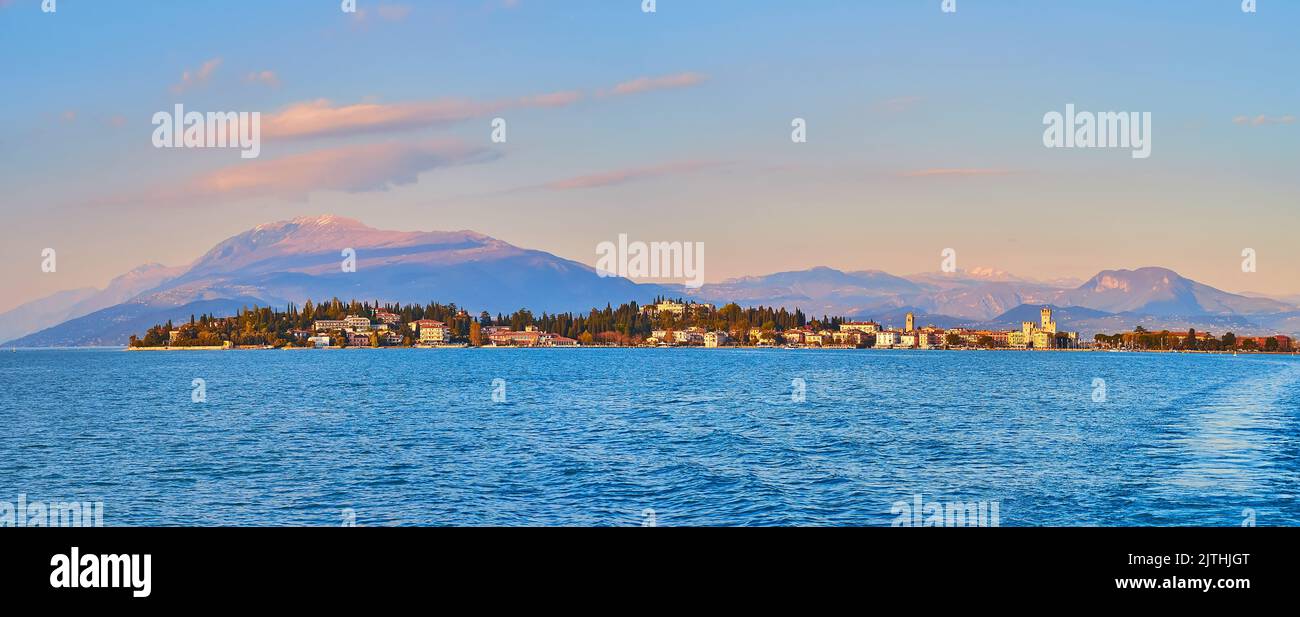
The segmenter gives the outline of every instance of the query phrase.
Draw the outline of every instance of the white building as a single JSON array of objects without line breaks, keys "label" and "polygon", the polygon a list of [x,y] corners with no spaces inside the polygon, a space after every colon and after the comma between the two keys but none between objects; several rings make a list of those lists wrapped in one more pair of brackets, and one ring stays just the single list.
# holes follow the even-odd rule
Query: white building
[{"label": "white building", "polygon": [[355,332],[366,332],[370,330],[371,326],[371,322],[369,318],[357,316],[349,316],[343,320],[347,327],[349,329]]},{"label": "white building", "polygon": [[317,320],[313,322],[313,329],[317,332],[330,332],[338,330],[343,330],[347,329],[347,324],[345,320]]},{"label": "white building", "polygon": [[876,333],[876,340],[875,347],[880,348],[889,348],[901,345],[901,334],[896,331],[881,331]]}]

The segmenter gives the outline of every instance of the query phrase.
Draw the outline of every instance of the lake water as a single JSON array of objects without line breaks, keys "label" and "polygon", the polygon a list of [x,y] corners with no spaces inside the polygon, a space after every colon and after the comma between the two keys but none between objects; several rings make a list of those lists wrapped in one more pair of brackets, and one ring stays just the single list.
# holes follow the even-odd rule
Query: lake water
[{"label": "lake water", "polygon": [[[103,501],[105,525],[492,525],[891,525],[895,502],[996,502],[1001,525],[1240,525],[1252,512],[1257,525],[1300,525],[1300,359],[1293,357],[1168,354],[801,350],[599,349],[214,351],[126,353],[114,350],[38,350],[0,353],[0,501]],[[203,379],[206,402],[193,403],[194,379]]]}]

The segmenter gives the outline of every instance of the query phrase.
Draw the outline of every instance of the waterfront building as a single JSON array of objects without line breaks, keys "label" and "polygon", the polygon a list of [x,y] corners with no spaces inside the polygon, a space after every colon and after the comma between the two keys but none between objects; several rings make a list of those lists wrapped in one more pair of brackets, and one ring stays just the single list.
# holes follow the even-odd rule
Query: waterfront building
[{"label": "waterfront building", "polygon": [[841,330],[833,334],[833,340],[835,344],[844,345],[862,346],[871,344],[874,340],[873,335],[856,330]]},{"label": "waterfront building", "polygon": [[759,327],[751,327],[748,333],[748,338],[754,340],[759,345],[769,345],[775,343],[775,334],[770,331],[765,331]]},{"label": "waterfront building", "polygon": [[331,332],[341,330],[346,330],[348,326],[345,320],[317,320],[313,322],[313,330],[316,332]]},{"label": "waterfront building", "polygon": [[723,346],[729,343],[731,339],[727,333],[722,331],[714,331],[704,334],[704,346],[710,348],[715,348]]},{"label": "waterfront building", "polygon": [[371,336],[367,333],[357,332],[348,332],[346,337],[347,343],[349,347],[368,347],[372,346]]},{"label": "waterfront building", "polygon": [[371,327],[371,322],[369,318],[357,316],[349,316],[343,320],[347,328],[355,332],[368,332]]},{"label": "waterfront building", "polygon": [[577,346],[578,342],[574,339],[551,333],[541,332],[534,326],[529,326],[523,331],[503,330],[492,333],[489,338],[492,344],[499,346],[538,347],[554,347]]},{"label": "waterfront building", "polygon": [[917,331],[917,346],[922,349],[941,348],[944,344],[944,332],[938,328],[928,327]]},{"label": "waterfront building", "polygon": [[448,343],[450,339],[450,328],[442,322],[434,320],[419,320],[411,324],[418,336],[419,343],[426,345],[435,345]]},{"label": "waterfront building", "polygon": [[893,330],[887,330],[876,333],[875,348],[891,348],[901,345],[901,333]]},{"label": "waterfront building", "polygon": [[332,342],[329,336],[312,336],[307,339],[312,345],[318,348],[328,347],[332,345]]},{"label": "waterfront building", "polygon": [[694,315],[705,314],[711,312],[715,309],[714,305],[706,303],[684,303],[669,301],[664,301],[656,304],[648,305],[642,308],[643,313],[649,315],[655,315],[670,314],[680,318],[689,314]]},{"label": "waterfront building", "polygon": [[853,321],[840,324],[840,331],[857,331],[869,334],[873,334],[877,332],[881,329],[878,323],[871,321]]},{"label": "waterfront building", "polygon": [[1014,348],[1050,349],[1064,347],[1077,347],[1077,332],[1059,332],[1050,307],[1043,307],[1040,311],[1040,322],[1036,324],[1028,321],[1022,322],[1021,331],[1008,333],[1008,346]]}]

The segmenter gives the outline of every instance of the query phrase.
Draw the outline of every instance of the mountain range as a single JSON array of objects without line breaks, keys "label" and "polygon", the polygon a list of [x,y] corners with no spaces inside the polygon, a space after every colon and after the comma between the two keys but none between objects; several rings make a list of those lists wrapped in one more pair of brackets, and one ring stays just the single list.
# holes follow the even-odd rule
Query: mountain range
[{"label": "mountain range", "polygon": [[[800,308],[811,316],[841,315],[901,325],[905,312],[915,312],[922,324],[1007,328],[1036,319],[1039,306],[1057,306],[1057,323],[1089,338],[1093,332],[1127,330],[1137,325],[1246,333],[1300,333],[1300,309],[1293,303],[1267,297],[1227,293],[1159,267],[1102,271],[1087,281],[1033,281],[990,269],[899,276],[876,270],[846,272],[824,267],[732,279],[691,290],[597,275],[593,267],[541,251],[525,249],[473,231],[411,232],[377,230],[349,218],[320,215],[261,225],[221,242],[186,267],[146,264],[112,280],[104,289],[85,288],[56,293],[0,314],[0,339],[10,346],[69,346],[124,345],[128,337],[160,322],[185,320],[198,313],[227,315],[243,307],[284,305],[331,298],[410,303],[453,302],[472,311],[509,312],[525,307],[536,312],[582,311],[633,300],[646,302],[656,296],[687,297],[701,301]],[[343,271],[344,249],[354,249],[356,272]]]}]

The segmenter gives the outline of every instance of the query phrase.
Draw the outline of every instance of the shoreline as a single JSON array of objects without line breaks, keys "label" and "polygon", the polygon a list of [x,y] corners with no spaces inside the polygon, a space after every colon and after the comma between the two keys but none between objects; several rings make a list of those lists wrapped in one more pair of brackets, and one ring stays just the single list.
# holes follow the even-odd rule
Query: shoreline
[{"label": "shoreline", "polygon": [[941,351],[964,352],[1014,352],[1127,353],[1221,355],[1300,356],[1300,351],[1242,351],[1115,349],[1081,348],[1075,349],[952,348],[944,349],[926,348],[862,348],[837,346],[815,347],[747,346],[706,347],[700,346],[634,346],[612,345],[568,346],[491,346],[447,345],[443,346],[339,347],[228,347],[211,346],[195,347],[63,347],[23,348],[24,351],[57,350],[80,350],[161,351],[314,351],[365,350],[439,350],[462,349],[511,350],[576,349],[643,349],[760,351],[765,350],[800,351],[910,351],[937,352]]}]

